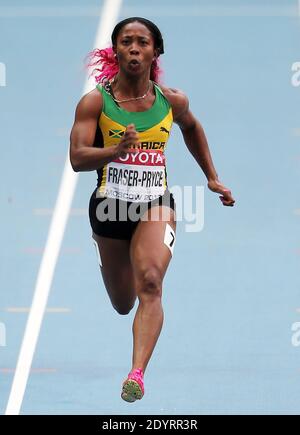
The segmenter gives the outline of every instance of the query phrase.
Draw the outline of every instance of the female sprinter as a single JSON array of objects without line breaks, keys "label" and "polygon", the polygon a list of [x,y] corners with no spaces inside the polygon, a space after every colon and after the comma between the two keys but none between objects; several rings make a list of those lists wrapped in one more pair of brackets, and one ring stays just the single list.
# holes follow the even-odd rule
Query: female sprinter
[{"label": "female sprinter", "polygon": [[104,283],[113,306],[120,314],[128,314],[138,298],[138,305],[133,324],[133,354],[131,371],[123,383],[121,397],[128,403],[143,398],[144,392],[143,376],[159,336],[163,324],[162,293],[163,279],[170,261],[174,245],[176,228],[174,199],[167,186],[164,152],[173,121],[179,125],[187,147],[207,177],[209,189],[220,194],[220,199],[224,206],[233,206],[235,202],[230,191],[219,181],[212,160],[204,131],[189,109],[188,99],[182,92],[159,85],[158,57],[164,52],[162,35],[156,25],[144,18],[132,17],[118,23],[112,33],[112,48],[92,51],[90,66],[99,65],[96,88],[81,99],[76,109],[75,120],[71,133],[70,158],[74,171],[98,171],[98,184],[90,199],[89,214],[94,240],[98,250],[100,266]]}]

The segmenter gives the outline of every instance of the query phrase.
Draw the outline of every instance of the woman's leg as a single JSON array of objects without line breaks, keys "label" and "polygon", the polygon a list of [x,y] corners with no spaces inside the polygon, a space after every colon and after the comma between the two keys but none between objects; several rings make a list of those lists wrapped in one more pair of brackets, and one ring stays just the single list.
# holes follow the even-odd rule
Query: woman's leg
[{"label": "woman's leg", "polygon": [[130,250],[130,255],[133,271],[135,289],[139,300],[139,305],[135,317],[133,325],[133,352],[132,369],[141,368],[144,372],[150,359],[161,330],[163,322],[163,310],[161,301],[162,293],[162,282],[171,258],[171,250],[165,242],[166,237],[170,236],[175,239],[176,224],[174,211],[168,207],[162,206],[156,206],[147,212],[147,218],[151,212],[151,220],[141,220],[138,225],[131,241]]},{"label": "woman's leg", "polygon": [[100,267],[104,283],[110,299],[113,306],[118,313],[123,315],[128,314],[133,307],[136,299],[136,293],[134,285],[132,267],[129,252],[130,242],[127,240],[121,240],[98,236],[93,232],[93,237],[98,246],[102,265]]}]

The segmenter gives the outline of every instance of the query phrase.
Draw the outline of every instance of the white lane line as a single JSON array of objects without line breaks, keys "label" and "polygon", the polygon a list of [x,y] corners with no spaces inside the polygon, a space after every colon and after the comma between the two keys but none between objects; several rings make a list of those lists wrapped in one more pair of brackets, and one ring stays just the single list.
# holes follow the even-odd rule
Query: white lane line
[{"label": "white lane line", "polygon": [[[7,312],[12,313],[26,313],[30,311],[30,307],[8,307],[4,310]],[[45,311],[47,313],[70,313],[72,309],[68,308],[58,307],[52,307],[50,308],[46,308]]]},{"label": "white lane line", "polygon": [[[52,282],[54,272],[62,241],[76,186],[78,177],[78,174],[73,172],[69,160],[69,153],[67,152],[61,183],[50,227],[43,257],[40,265],[31,308],[28,318],[12,385],[5,413],[7,415],[18,415],[20,411],[35,350]],[[105,0],[103,7],[93,48],[105,46],[109,42],[111,32],[118,18],[120,9],[122,5],[122,0]],[[94,83],[87,78],[84,87],[83,94],[94,88]]]}]

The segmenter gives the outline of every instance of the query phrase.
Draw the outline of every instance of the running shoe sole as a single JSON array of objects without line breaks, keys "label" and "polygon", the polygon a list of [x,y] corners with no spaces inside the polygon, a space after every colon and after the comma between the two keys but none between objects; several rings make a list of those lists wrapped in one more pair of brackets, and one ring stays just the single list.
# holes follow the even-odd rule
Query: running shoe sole
[{"label": "running shoe sole", "polygon": [[131,403],[141,399],[143,397],[143,393],[139,383],[131,379],[129,379],[124,382],[122,389],[121,398],[126,401]]}]

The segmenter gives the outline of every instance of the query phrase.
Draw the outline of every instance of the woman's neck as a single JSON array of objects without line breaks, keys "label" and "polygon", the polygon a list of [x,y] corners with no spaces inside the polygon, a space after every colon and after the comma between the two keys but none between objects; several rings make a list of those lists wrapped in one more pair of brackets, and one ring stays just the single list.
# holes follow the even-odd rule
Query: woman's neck
[{"label": "woman's neck", "polygon": [[149,87],[149,82],[150,78],[148,73],[137,77],[128,76],[123,74],[118,73],[114,78],[113,83],[113,91],[115,95],[117,93],[119,97],[134,98],[140,97],[146,93]]}]

